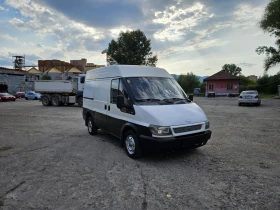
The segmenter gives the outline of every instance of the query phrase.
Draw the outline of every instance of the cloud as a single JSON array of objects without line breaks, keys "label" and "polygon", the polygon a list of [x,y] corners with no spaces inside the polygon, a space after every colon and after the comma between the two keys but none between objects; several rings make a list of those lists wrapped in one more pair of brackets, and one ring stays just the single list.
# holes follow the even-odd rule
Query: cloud
[{"label": "cloud", "polygon": [[16,42],[17,40],[17,38],[15,37],[13,37],[7,34],[0,34],[0,39],[4,39],[8,41]]},{"label": "cloud", "polygon": [[138,1],[124,0],[115,1],[111,0],[97,0],[93,1],[89,0],[78,1],[60,0],[51,0],[45,1],[39,0],[39,4],[47,6],[57,11],[67,17],[71,20],[86,24],[87,25],[93,27],[104,28],[108,28],[113,27],[117,25],[122,25],[133,26],[135,23],[140,22],[143,17],[142,11]]},{"label": "cloud", "polygon": [[0,7],[0,11],[8,11],[10,10],[1,6]]},{"label": "cloud", "polygon": [[257,64],[243,62],[236,65],[239,65],[237,66],[249,67],[250,68],[256,65]]},{"label": "cloud", "polygon": [[[224,64],[221,60],[227,57],[227,62],[238,63],[245,55],[247,60],[259,66],[263,63],[251,56],[255,56],[254,46],[263,45],[269,46],[270,42],[257,27],[265,6],[268,0],[237,0],[233,1],[211,0],[121,0],[85,0],[81,1],[69,0],[4,0],[4,6],[10,10],[1,14],[1,24],[6,28],[0,32],[1,40],[4,35],[6,42],[1,44],[0,53],[8,52],[12,53],[33,54],[46,59],[57,59],[67,60],[85,57],[91,62],[105,62],[105,58],[100,52],[107,47],[111,39],[116,39],[121,31],[141,29],[152,42],[152,51],[159,56],[159,65],[166,67],[177,61],[190,60],[190,63],[183,63],[179,66],[171,66],[178,71],[182,68],[186,71],[196,69],[203,71],[211,67],[209,74],[218,69]],[[7,59],[12,60],[8,55]]]}]

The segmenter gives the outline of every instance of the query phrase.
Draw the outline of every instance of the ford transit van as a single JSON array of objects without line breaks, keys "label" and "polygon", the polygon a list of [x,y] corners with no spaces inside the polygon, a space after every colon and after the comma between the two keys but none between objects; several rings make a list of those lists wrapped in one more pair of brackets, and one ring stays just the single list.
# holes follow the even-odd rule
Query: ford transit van
[{"label": "ford transit van", "polygon": [[110,133],[120,139],[121,145],[123,145],[128,156],[132,158],[137,158],[141,156],[144,144],[152,142],[159,144],[169,143],[174,145],[199,147],[205,145],[211,136],[210,124],[205,114],[201,108],[189,99],[175,79],[165,70],[161,68],[143,66],[121,65],[114,65],[87,71],[85,85],[83,96],[83,119],[90,135],[96,135],[99,128]]}]

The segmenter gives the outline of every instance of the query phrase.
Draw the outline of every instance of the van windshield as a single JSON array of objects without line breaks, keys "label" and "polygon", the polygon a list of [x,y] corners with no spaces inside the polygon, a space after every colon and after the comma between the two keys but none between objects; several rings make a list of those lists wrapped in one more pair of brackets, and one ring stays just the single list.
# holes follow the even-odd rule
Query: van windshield
[{"label": "van windshield", "polygon": [[181,89],[177,82],[172,78],[152,77],[134,77],[130,78],[125,78],[126,81],[132,92],[133,96],[134,97],[136,101],[151,100],[151,101],[156,100],[161,101],[159,100],[180,99],[186,99],[186,97],[184,93]]}]

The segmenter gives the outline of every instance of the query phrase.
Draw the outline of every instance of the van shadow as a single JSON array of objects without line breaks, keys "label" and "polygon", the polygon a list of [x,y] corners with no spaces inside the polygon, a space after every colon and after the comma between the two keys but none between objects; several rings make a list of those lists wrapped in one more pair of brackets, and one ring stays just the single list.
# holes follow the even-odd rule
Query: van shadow
[{"label": "van shadow", "polygon": [[[194,156],[197,157],[197,156],[204,157],[203,151],[202,153],[199,148],[194,149],[194,148],[187,147],[181,148],[183,147],[175,148],[164,148],[159,145],[159,144],[149,148],[144,148],[143,152],[143,156],[139,159],[137,159],[137,161],[142,162],[161,162],[173,160],[178,160],[183,159]],[[124,149],[125,148],[120,146],[120,140],[116,137],[104,131],[100,130],[98,130],[98,136],[101,141],[105,141],[113,145],[121,152],[125,153]]]}]

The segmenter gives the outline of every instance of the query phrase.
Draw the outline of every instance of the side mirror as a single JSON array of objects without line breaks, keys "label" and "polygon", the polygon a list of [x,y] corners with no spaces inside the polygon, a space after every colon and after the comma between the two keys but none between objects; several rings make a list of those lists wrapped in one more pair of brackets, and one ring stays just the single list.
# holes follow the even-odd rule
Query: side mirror
[{"label": "side mirror", "polygon": [[190,101],[193,101],[193,94],[190,94],[188,98]]},{"label": "side mirror", "polygon": [[120,95],[118,95],[117,98],[116,103],[117,101],[117,108],[121,109],[122,108],[125,106],[124,100],[124,96]]}]

